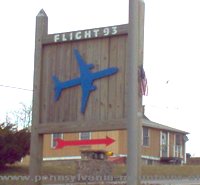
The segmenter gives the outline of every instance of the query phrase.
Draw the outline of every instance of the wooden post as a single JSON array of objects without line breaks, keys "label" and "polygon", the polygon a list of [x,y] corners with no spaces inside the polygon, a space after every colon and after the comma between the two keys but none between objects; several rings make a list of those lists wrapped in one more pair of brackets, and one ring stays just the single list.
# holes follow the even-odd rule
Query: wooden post
[{"label": "wooden post", "polygon": [[129,17],[128,40],[128,58],[129,62],[128,81],[129,82],[128,89],[128,116],[127,121],[128,121],[127,125],[128,131],[128,153],[127,174],[128,178],[127,179],[127,185],[140,185],[141,168],[140,164],[141,158],[141,120],[138,116],[138,111],[141,111],[142,105],[142,98],[139,94],[138,87],[138,66],[143,63],[143,54],[144,20],[144,3],[139,0],[129,0]]},{"label": "wooden post", "polygon": [[44,10],[41,10],[37,16],[36,19],[36,25],[35,46],[35,52],[34,71],[34,75],[33,96],[33,109],[32,120],[31,139],[30,160],[30,166],[29,171],[31,178],[31,182],[30,180],[29,185],[39,185],[41,184],[40,179],[42,163],[43,155],[43,135],[39,134],[38,131],[37,127],[39,126],[40,118],[40,111],[39,113],[40,107],[40,93],[41,73],[42,49],[42,42],[43,38],[47,35],[48,29],[48,18]]}]

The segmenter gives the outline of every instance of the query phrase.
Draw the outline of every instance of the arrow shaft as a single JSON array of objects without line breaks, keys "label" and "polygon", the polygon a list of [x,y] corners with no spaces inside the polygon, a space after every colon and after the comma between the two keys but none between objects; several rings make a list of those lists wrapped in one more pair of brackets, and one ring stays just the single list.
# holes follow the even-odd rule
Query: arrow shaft
[{"label": "arrow shaft", "polygon": [[58,149],[62,148],[66,146],[74,146],[89,145],[105,144],[107,146],[114,142],[116,140],[111,139],[113,138],[105,137],[107,138],[100,139],[96,139],[80,140],[75,140],[69,141],[63,140],[59,138],[55,139],[56,143],[57,141],[56,149]]},{"label": "arrow shaft", "polygon": [[67,141],[63,141],[63,146],[74,146],[89,145],[104,144],[106,143],[106,139],[94,139],[90,140],[77,140]]}]

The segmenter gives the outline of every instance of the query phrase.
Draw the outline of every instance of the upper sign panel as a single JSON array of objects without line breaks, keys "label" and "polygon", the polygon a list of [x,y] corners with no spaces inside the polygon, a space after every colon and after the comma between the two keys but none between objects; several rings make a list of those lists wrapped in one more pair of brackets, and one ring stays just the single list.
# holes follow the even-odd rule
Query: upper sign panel
[{"label": "upper sign panel", "polygon": [[[43,34],[42,29],[37,32],[41,35],[36,40],[37,42],[35,62],[34,99],[34,113],[39,121],[38,133],[48,133],[65,131],[66,132],[77,132],[91,130],[95,131],[113,129],[121,129],[126,127],[123,121],[127,113],[127,71],[128,66],[127,61],[127,25],[120,25],[101,28],[54,34]],[[48,31],[45,26],[44,32]],[[40,27],[38,22],[38,29]]]},{"label": "upper sign panel", "polygon": [[[120,36],[92,39],[88,40],[74,41],[62,43],[49,44],[43,46],[41,92],[41,123],[76,121],[102,120],[103,121],[111,119],[113,120],[120,119],[125,117],[126,107],[125,97],[127,92],[126,93],[127,63],[127,35],[120,35]],[[79,63],[83,59],[86,63]],[[88,69],[83,69],[85,67]]]}]

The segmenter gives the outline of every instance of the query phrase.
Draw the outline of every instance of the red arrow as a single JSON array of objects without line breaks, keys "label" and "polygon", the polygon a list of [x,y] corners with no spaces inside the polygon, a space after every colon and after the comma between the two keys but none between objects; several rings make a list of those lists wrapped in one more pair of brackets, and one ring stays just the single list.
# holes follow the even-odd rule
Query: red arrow
[{"label": "red arrow", "polygon": [[57,138],[54,140],[58,143],[57,144],[55,149],[60,149],[66,146],[77,146],[90,145],[105,144],[107,146],[113,143],[114,141],[115,143],[115,140],[107,136],[106,138],[102,139],[97,139],[81,140],[73,140],[69,141],[63,140],[59,138]]}]

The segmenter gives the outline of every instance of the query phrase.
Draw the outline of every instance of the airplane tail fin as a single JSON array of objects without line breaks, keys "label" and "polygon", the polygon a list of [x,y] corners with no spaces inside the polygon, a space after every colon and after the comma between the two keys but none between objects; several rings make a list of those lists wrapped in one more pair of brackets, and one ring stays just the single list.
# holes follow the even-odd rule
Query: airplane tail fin
[{"label": "airplane tail fin", "polygon": [[56,76],[52,76],[52,79],[54,83],[54,98],[56,102],[59,98],[61,94],[62,90],[61,82],[59,80]]}]

